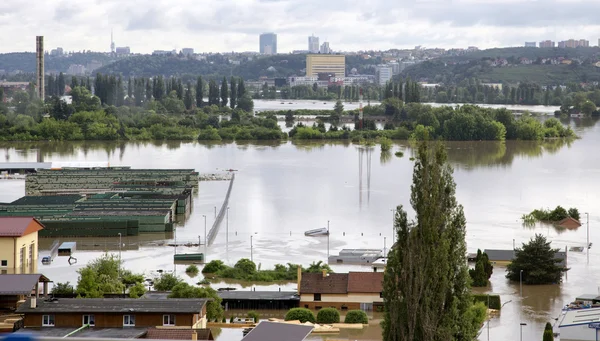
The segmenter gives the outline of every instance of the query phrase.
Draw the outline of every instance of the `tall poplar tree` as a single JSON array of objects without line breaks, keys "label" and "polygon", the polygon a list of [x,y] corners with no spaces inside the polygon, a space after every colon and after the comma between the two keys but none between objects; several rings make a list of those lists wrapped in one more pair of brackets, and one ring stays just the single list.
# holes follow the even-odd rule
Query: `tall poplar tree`
[{"label": "tall poplar tree", "polygon": [[243,79],[240,78],[238,83],[237,96],[238,99],[243,97],[246,93],[245,86]]},{"label": "tall poplar tree", "polygon": [[198,107],[202,107],[203,105],[203,100],[204,86],[203,82],[202,77],[199,76],[197,80],[196,89],[195,88],[196,94],[196,106]]},{"label": "tall poplar tree", "polygon": [[193,106],[193,101],[192,88],[191,83],[188,82],[186,91],[185,92],[184,103],[187,110],[190,110]]},{"label": "tall poplar tree", "polygon": [[75,87],[79,86],[78,80],[77,80],[76,76],[72,76],[71,81],[71,89],[75,88]]},{"label": "tall poplar tree", "polygon": [[211,79],[209,83],[208,96],[208,105],[218,105],[219,103],[219,97],[218,86],[215,80]]},{"label": "tall poplar tree", "polygon": [[152,100],[153,90],[153,84],[150,79],[147,79],[146,82],[146,90],[145,92],[146,102],[150,102]]},{"label": "tall poplar tree", "polygon": [[131,77],[128,78],[127,94],[129,99],[133,98],[134,88],[133,82]]},{"label": "tall poplar tree", "polygon": [[58,96],[62,96],[64,93],[66,84],[64,74],[61,72],[58,77],[57,84],[57,94]]},{"label": "tall poplar tree", "polygon": [[228,90],[228,86],[227,81],[225,77],[223,77],[220,90],[221,106],[223,107],[227,106],[228,100],[228,95],[229,91]]},{"label": "tall poplar tree", "polygon": [[414,221],[409,221],[406,212],[402,206],[396,207],[395,226],[397,233],[396,243],[390,251],[384,278],[383,294],[385,307],[384,312],[383,341],[418,341],[474,340],[484,317],[474,317],[474,306],[469,287],[469,277],[467,269],[465,236],[466,222],[462,206],[458,205],[455,196],[455,184],[453,180],[451,167],[447,163],[447,156],[443,144],[424,141],[419,145],[414,168],[410,202],[416,217]]},{"label": "tall poplar tree", "polygon": [[233,109],[235,109],[237,102],[237,88],[236,81],[233,76],[232,78],[231,76],[230,83],[230,107]]}]

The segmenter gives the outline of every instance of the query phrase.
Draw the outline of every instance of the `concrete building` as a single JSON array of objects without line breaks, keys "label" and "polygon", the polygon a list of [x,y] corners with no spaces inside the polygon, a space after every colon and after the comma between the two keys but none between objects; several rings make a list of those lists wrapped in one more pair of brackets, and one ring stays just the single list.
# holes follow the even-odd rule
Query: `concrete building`
[{"label": "concrete building", "polygon": [[0,273],[5,274],[11,274],[34,273],[37,271],[38,250],[38,231],[42,230],[44,227],[39,221],[31,217],[0,217]]},{"label": "concrete building", "polygon": [[57,47],[56,49],[52,49],[50,53],[50,55],[55,56],[59,56],[63,55],[64,52],[62,47]]},{"label": "concrete building", "polygon": [[72,75],[84,75],[86,71],[86,69],[84,65],[77,64],[74,64],[70,65],[67,71],[67,74]]},{"label": "concrete building", "polygon": [[345,55],[329,54],[308,54],[306,58],[306,77],[318,77],[320,73],[330,73],[334,74],[334,77],[345,77]]},{"label": "concrete building", "polygon": [[376,69],[376,72],[378,83],[382,86],[386,84],[390,81],[391,81],[393,74],[393,70],[391,66],[387,65],[378,65]]},{"label": "concrete building", "polygon": [[319,51],[319,37],[315,37],[314,35],[308,37],[308,53],[318,53]]},{"label": "concrete building", "polygon": [[259,40],[259,50],[260,54],[266,54],[268,55],[273,54],[277,54],[277,35],[274,33],[264,33],[260,35]]},{"label": "concrete building", "polygon": [[324,42],[321,46],[319,52],[322,54],[330,54],[332,52],[330,47],[329,42]]},{"label": "concrete building", "polygon": [[600,308],[592,308],[588,309],[568,310],[559,318],[562,318],[559,323],[560,335],[560,340],[583,340],[590,341],[599,340],[600,334]]},{"label": "concrete building", "polygon": [[182,48],[181,53],[184,55],[189,56],[194,55],[194,49],[192,48]]},{"label": "concrete building", "polygon": [[536,42],[525,42],[525,47],[536,47]]},{"label": "concrete building", "polygon": [[539,46],[541,48],[552,48],[556,46],[556,43],[550,40],[540,41]]},{"label": "concrete building", "polygon": [[589,47],[589,41],[584,39],[574,40],[576,39],[571,39],[563,41],[562,41],[558,43],[558,47],[561,48],[570,48],[585,47]]},{"label": "concrete building", "polygon": [[298,277],[298,286],[300,297],[300,307],[318,310],[327,307],[333,307],[339,310],[349,310],[360,309],[369,311],[374,309],[374,307],[383,306],[383,300],[382,296],[383,288],[383,272],[365,272],[333,273],[329,274],[324,270],[322,274],[316,273],[301,273]]},{"label": "concrete building", "polygon": [[130,47],[126,46],[128,47],[116,47],[116,54],[119,56],[125,56],[131,54]]},{"label": "concrete building", "polygon": [[152,54],[153,55],[175,55],[177,54],[176,50],[169,50],[171,51],[165,50],[154,50]]},{"label": "concrete building", "polygon": [[45,87],[44,56],[44,36],[36,36],[36,58],[37,64],[36,62],[37,69],[36,86],[38,98],[45,100]]}]

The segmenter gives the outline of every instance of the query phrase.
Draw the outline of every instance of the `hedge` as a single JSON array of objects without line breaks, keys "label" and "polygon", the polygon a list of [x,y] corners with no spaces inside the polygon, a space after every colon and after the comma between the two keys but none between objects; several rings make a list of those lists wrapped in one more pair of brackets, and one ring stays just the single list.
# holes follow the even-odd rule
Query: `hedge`
[{"label": "hedge", "polygon": [[501,303],[500,296],[498,295],[489,295],[489,308],[488,305],[488,295],[486,294],[477,294],[473,295],[474,302],[480,302],[484,303],[489,309],[501,310]]},{"label": "hedge", "polygon": [[360,310],[350,310],[346,315],[344,322],[345,323],[351,323],[349,324],[355,323],[368,324],[368,317],[366,313],[364,311]]},{"label": "hedge", "polygon": [[304,308],[294,308],[292,309],[291,309],[287,312],[285,317],[285,321],[291,321],[298,320],[302,323],[308,322],[315,323],[316,321],[315,317],[312,311],[308,309]]},{"label": "hedge", "polygon": [[324,324],[340,323],[340,315],[336,308],[325,308],[318,311],[316,319],[317,319],[317,323]]},{"label": "hedge", "polygon": [[254,323],[258,323],[260,318],[259,314],[255,311],[250,311],[247,313],[247,317],[249,318],[253,318],[254,319]]}]

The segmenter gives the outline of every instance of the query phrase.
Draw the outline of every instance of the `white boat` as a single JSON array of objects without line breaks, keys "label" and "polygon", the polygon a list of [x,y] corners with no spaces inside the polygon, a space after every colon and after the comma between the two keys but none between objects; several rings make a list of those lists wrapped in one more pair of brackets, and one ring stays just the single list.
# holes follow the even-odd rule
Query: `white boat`
[{"label": "white boat", "polygon": [[324,236],[329,234],[327,228],[319,228],[317,229],[309,230],[305,232],[305,236]]}]

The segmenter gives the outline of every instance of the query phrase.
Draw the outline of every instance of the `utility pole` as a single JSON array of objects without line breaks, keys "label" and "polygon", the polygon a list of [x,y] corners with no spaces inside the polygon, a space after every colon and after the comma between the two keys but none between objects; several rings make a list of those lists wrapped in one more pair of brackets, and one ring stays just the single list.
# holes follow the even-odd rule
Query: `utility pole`
[{"label": "utility pole", "polygon": [[329,261],[330,240],[330,227],[329,229],[330,223],[328,219],[327,226],[327,265]]},{"label": "utility pole", "polygon": [[119,261],[118,276],[120,279],[121,271],[121,255],[122,235],[121,233],[118,233],[119,237]]},{"label": "utility pole", "polygon": [[522,290],[522,278],[523,270],[520,270],[520,296],[523,297]]},{"label": "utility pole", "polygon": [[587,212],[585,212],[587,219],[587,241],[586,245],[587,251],[586,250],[587,258],[587,263],[589,266],[589,252],[590,248],[589,235],[589,213]]},{"label": "utility pole", "polygon": [[207,219],[206,215],[203,215],[204,219],[204,234],[205,240],[204,238],[205,242],[204,244],[205,246],[205,252],[206,254],[207,242]]},{"label": "utility pole", "polygon": [[227,207],[226,218],[226,242],[228,245],[228,234],[229,236],[228,229],[228,219],[229,207]]},{"label": "utility pole", "polygon": [[253,263],[253,237],[252,233],[250,237],[251,249],[251,260]]}]

